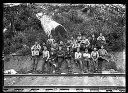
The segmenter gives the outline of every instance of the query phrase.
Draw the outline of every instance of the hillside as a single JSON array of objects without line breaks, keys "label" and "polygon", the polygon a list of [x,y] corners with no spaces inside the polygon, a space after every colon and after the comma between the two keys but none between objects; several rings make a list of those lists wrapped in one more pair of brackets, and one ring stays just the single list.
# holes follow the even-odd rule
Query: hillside
[{"label": "hillside", "polygon": [[[31,52],[30,51],[30,47],[35,43],[33,42],[37,41],[42,45],[48,38],[43,29],[40,22],[36,17],[36,13],[41,12],[45,13],[50,16],[52,16],[53,20],[61,24],[65,27],[68,32],[69,37],[73,36],[75,39],[79,32],[83,35],[87,35],[85,36],[90,37],[93,32],[97,38],[98,37],[100,32],[102,32],[106,39],[107,45],[106,43],[105,49],[109,52],[113,52],[115,56],[118,60],[117,61],[117,66],[122,68],[123,69],[124,69],[125,65],[121,63],[124,62],[123,55],[122,51],[125,49],[126,40],[125,39],[126,33],[125,35],[126,29],[126,10],[125,5],[123,5],[124,7],[119,6],[110,4],[110,5],[103,4],[97,5],[88,5],[84,4],[80,5],[65,5],[45,4],[39,3],[41,4],[35,3],[31,3],[33,4],[21,4],[17,6],[7,7],[4,6],[3,11],[4,16],[3,19],[3,24],[4,32],[3,30],[4,40],[4,47],[3,52],[5,57],[8,57],[7,55],[14,53],[21,55],[25,55],[25,57],[20,57],[14,58],[9,56],[8,61],[4,61],[4,70],[12,68],[18,71],[22,68],[25,72],[27,70],[25,69],[30,69],[31,62],[32,62],[30,57],[29,56]],[[26,46],[28,47],[23,47]]]}]

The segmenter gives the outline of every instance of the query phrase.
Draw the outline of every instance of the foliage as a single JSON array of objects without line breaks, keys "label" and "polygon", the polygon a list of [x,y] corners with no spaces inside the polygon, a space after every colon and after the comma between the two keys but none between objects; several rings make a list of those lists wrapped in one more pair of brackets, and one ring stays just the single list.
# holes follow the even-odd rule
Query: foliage
[{"label": "foliage", "polygon": [[[108,51],[121,51],[123,50],[125,46],[124,37],[123,37],[125,33],[124,26],[126,26],[125,19],[126,21],[126,12],[125,8],[117,7],[119,6],[107,5],[102,4],[100,5],[91,5],[87,7],[86,6],[87,11],[83,11],[84,5],[80,5],[74,6],[75,5],[63,6],[44,5],[45,8],[47,8],[47,14],[48,13],[54,12],[53,19],[64,26],[68,32],[68,35],[76,37],[78,32],[80,32],[88,37],[93,33],[95,33],[96,37],[100,35],[99,34],[101,31],[106,38],[107,43],[106,47]],[[35,4],[28,6],[23,5],[11,7],[4,7],[4,13],[3,24],[4,28],[7,28],[7,30],[4,34],[4,53],[7,54],[18,51],[19,50],[23,48],[23,44],[25,44],[30,47],[34,44],[35,41],[39,41],[40,45],[41,44],[46,41],[48,37],[45,34],[41,25],[40,21],[36,18],[35,14],[40,11],[46,11],[41,8],[39,8],[39,6]]]}]

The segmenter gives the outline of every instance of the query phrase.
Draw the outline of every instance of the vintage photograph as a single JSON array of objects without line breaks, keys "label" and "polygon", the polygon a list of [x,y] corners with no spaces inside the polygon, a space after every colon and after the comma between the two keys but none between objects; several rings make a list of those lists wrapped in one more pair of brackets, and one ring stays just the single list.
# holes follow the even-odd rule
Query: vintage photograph
[{"label": "vintage photograph", "polygon": [[125,72],[126,66],[126,17],[126,4],[89,4],[55,3],[3,3],[3,41],[4,43],[2,52],[3,54],[3,69],[3,91],[6,92],[125,92],[126,90],[126,70]]}]

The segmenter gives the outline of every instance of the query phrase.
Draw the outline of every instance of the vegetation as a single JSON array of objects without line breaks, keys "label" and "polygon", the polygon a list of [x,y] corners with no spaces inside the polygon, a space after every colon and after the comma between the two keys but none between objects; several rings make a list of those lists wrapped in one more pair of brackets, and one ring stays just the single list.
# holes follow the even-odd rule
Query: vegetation
[{"label": "vegetation", "polygon": [[53,12],[54,14],[55,15],[52,15],[53,19],[64,26],[67,30],[68,31],[68,35],[76,37],[78,32],[80,32],[88,37],[93,33],[97,36],[98,36],[101,31],[106,38],[107,42],[106,49],[109,51],[122,51],[125,47],[125,42],[124,40],[126,23],[126,8],[114,5],[102,5],[104,4],[98,5],[89,5],[91,6],[83,5],[75,5],[61,6],[49,4],[40,4],[42,5],[37,4],[25,5],[21,4],[21,5],[10,7],[4,7],[3,12],[3,28],[7,28],[7,31],[4,32],[4,54],[8,54],[20,51],[21,54],[25,54],[29,51],[30,53],[30,48],[26,49],[24,49],[23,45],[28,45],[26,46],[31,47],[33,45],[35,41],[39,41],[40,43],[41,44],[46,41],[48,37],[45,34],[40,22],[36,17],[36,13],[41,11],[46,13],[50,16]]}]

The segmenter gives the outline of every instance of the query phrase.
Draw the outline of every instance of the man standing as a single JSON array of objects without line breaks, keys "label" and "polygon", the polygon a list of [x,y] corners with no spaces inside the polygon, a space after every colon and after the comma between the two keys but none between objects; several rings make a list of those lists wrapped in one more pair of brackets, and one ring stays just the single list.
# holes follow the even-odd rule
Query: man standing
[{"label": "man standing", "polygon": [[93,61],[93,67],[94,65],[93,69],[95,70],[96,73],[98,69],[98,61],[99,55],[98,51],[95,51],[98,49],[94,48],[94,51],[91,52],[91,57]]},{"label": "man standing", "polygon": [[82,66],[83,68],[82,64],[82,60],[81,62],[82,55],[80,51],[80,48],[77,48],[77,52],[75,52],[75,62],[80,65],[79,66],[81,73],[83,73]]},{"label": "man standing", "polygon": [[84,71],[86,66],[87,69],[85,70],[89,71],[90,69],[90,64],[89,66],[90,62],[90,57],[92,56],[88,53],[88,49],[85,49],[85,52],[83,54],[83,69]]},{"label": "man standing", "polygon": [[83,37],[83,40],[81,42],[82,45],[84,45],[83,50],[85,50],[85,48],[89,48],[90,43],[88,39],[85,37]]},{"label": "man standing", "polygon": [[61,72],[61,67],[64,60],[64,56],[65,54],[63,50],[62,51],[62,46],[59,46],[59,50],[57,52],[57,59],[58,65],[57,69],[59,72],[60,74]]},{"label": "man standing", "polygon": [[97,39],[98,43],[98,45],[99,49],[102,45],[106,44],[106,42],[105,38],[102,34],[101,32],[100,35]]},{"label": "man standing", "polygon": [[90,40],[91,49],[95,49],[93,48],[96,47],[97,39],[96,39],[94,34],[92,34],[92,36]]},{"label": "man standing", "polygon": [[47,42],[51,47],[53,45],[55,41],[50,34],[50,37],[47,41]]},{"label": "man standing", "polygon": [[52,67],[52,72],[55,73],[56,71],[56,66],[57,68],[56,61],[56,56],[57,58],[56,52],[54,48],[51,48],[50,54],[50,58],[49,63],[50,63],[50,67]]},{"label": "man standing", "polygon": [[99,71],[101,71],[103,67],[102,68],[102,64],[103,60],[107,60],[108,62],[107,57],[109,56],[107,52],[104,48],[105,47],[101,46],[101,49],[98,50],[99,56]]},{"label": "man standing", "polygon": [[70,73],[72,67],[70,66],[72,66],[71,63],[72,53],[71,55],[70,47],[67,46],[67,49],[65,53],[65,60],[67,64],[68,69],[68,73]]},{"label": "man standing", "polygon": [[44,67],[46,63],[48,65],[47,67],[48,67],[47,70],[50,68],[48,66],[49,66],[48,62],[48,60],[50,56],[49,51],[48,52],[47,47],[44,47],[44,49],[42,53],[43,55],[43,60],[42,69],[44,72]]},{"label": "man standing", "polygon": [[38,42],[34,42],[36,43],[31,47],[32,56],[33,60],[32,69],[32,71],[35,72],[37,67],[39,55],[39,53],[41,49],[40,43],[39,45]]}]

